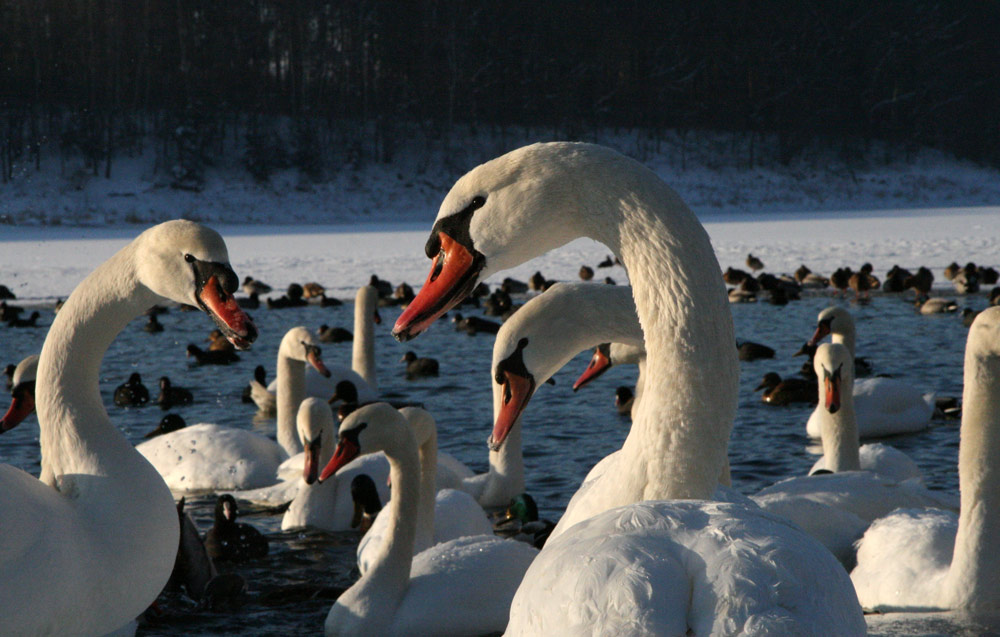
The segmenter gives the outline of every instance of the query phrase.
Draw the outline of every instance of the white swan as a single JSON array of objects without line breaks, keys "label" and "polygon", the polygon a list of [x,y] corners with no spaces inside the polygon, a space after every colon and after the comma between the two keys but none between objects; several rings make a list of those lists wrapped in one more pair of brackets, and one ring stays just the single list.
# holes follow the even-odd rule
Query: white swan
[{"label": "white swan", "polygon": [[[399,410],[414,431],[420,463],[420,496],[416,518],[417,529],[414,544],[414,554],[446,541],[471,535],[493,534],[493,528],[482,507],[467,493],[451,488],[438,488],[438,457],[436,424],[430,413],[423,409],[414,407],[405,407]],[[371,527],[361,540],[357,550],[359,572],[364,575],[380,554],[381,547],[389,533],[389,515],[376,517]]]},{"label": "white swan", "polygon": [[994,612],[1000,611],[1000,551],[996,550],[1000,529],[1000,476],[995,469],[997,456],[1000,452],[1000,308],[993,307],[981,312],[970,328],[965,352],[963,406],[958,468],[961,502],[959,517],[948,512],[901,510],[875,522],[858,543],[857,565],[851,576],[863,607],[879,610],[910,611],[937,609],[964,609]]},{"label": "white swan", "polygon": [[762,490],[751,498],[767,511],[789,518],[822,543],[844,564],[853,566],[854,554],[853,544],[873,521],[899,507],[927,506],[940,507],[952,504],[944,494],[936,494],[925,489],[919,480],[897,481],[869,471],[861,471],[851,393],[853,358],[842,344],[823,344],[815,351],[814,366],[820,382],[820,406],[823,410],[822,426],[824,453],[832,474],[794,477],[784,480]]},{"label": "white swan", "polygon": [[[646,389],[627,439],[606,470],[575,495],[541,557],[552,548],[553,559],[529,569],[512,608],[510,632],[540,634],[532,627],[544,624],[564,633],[592,618],[607,617],[608,634],[640,625],[644,617],[668,615],[689,626],[727,626],[790,631],[862,634],[865,628],[861,611],[843,573],[815,542],[796,529],[753,508],[700,502],[634,504],[646,499],[711,498],[726,465],[726,447],[736,408],[738,369],[732,321],[718,263],[704,229],[680,198],[650,170],[612,150],[587,144],[551,143],[528,146],[481,165],[460,179],[446,196],[425,251],[434,261],[427,282],[396,323],[394,333],[400,340],[415,336],[475,287],[479,279],[532,258],[582,235],[594,238],[610,247],[627,267],[647,351]],[[676,534],[720,538],[726,528],[735,528],[734,535],[764,539],[780,534],[781,540],[767,546],[790,552],[779,562],[754,563],[753,575],[707,603],[691,596],[693,588],[709,587],[720,571],[736,572],[747,564],[741,551],[707,550],[704,558],[685,555],[685,564],[700,564],[691,578],[654,577],[657,586],[622,589],[613,569],[589,570],[592,563],[631,563],[633,569],[658,569],[663,563],[657,556],[675,545],[671,534],[655,528],[677,514],[687,522]],[[567,585],[559,591],[544,584],[556,570],[568,582],[589,582],[585,588]],[[502,401],[516,409],[526,391],[512,391]],[[493,440],[502,443],[506,430],[494,426]],[[802,566],[801,579],[785,568]],[[618,518],[649,522],[628,526]],[[592,531],[600,538],[595,543],[586,536]],[[593,524],[572,526],[591,517]]]},{"label": "white swan", "polygon": [[42,456],[54,475],[55,489],[9,465],[0,465],[0,518],[3,529],[0,545],[0,634],[103,634],[123,626],[145,610],[167,583],[177,552],[179,529],[173,499],[163,480],[111,423],[102,403],[99,387],[100,361],[115,336],[133,319],[155,304],[170,300],[203,308],[237,347],[244,348],[256,337],[256,329],[231,296],[239,282],[228,263],[226,245],[216,232],[189,221],[172,221],[149,228],[84,279],[66,301],[50,328],[39,359],[36,394]]},{"label": "white swan", "polygon": [[483,535],[466,537],[439,544],[414,556],[413,550],[418,530],[416,517],[421,495],[417,441],[412,428],[398,411],[383,402],[361,407],[346,418],[341,427],[339,444],[331,462],[324,470],[321,479],[328,477],[360,454],[383,451],[389,460],[394,497],[380,515],[388,517],[390,531],[375,562],[364,576],[338,598],[326,618],[325,635],[468,635],[502,631],[507,623],[507,614],[514,591],[537,551],[525,543]]},{"label": "white swan", "polygon": [[[373,401],[377,396],[377,379],[374,355],[374,323],[380,321],[377,312],[377,294],[372,286],[362,286],[356,294],[354,320],[354,337],[352,345],[352,368],[331,364],[327,365],[328,374],[316,373],[312,370],[307,370],[305,376],[305,395],[327,399],[331,398],[335,395],[338,382],[350,381],[356,388],[359,402]],[[255,379],[250,381],[252,399],[260,411],[266,415],[274,414],[276,410],[276,397],[280,383],[281,355],[279,351],[279,374],[266,388]]]},{"label": "white swan", "polygon": [[[351,482],[356,475],[363,473],[369,475],[376,484],[381,501],[386,501],[390,495],[387,480],[389,476],[389,464],[383,454],[371,454],[357,459],[342,468],[333,479],[299,490],[282,518],[282,530],[313,528],[336,532],[350,530],[354,507],[350,489]],[[465,467],[442,451],[438,453],[438,462],[436,470],[436,484],[438,489],[455,487],[467,475],[472,475],[466,467],[462,473],[453,473],[460,467]],[[436,447],[436,428],[427,428],[421,409],[405,408],[401,411],[408,420],[418,437],[418,444],[423,444],[429,435],[434,434]],[[320,458],[320,467],[330,460],[328,455]]]},{"label": "white swan", "polygon": [[[232,490],[248,490],[271,486],[278,482],[278,468],[288,457],[289,452],[298,453],[302,448],[296,432],[295,420],[299,405],[304,397],[304,369],[307,362],[321,374],[327,372],[319,348],[309,330],[300,326],[289,330],[282,339],[278,355],[278,378],[280,382],[278,396],[277,443],[265,436],[240,428],[201,423],[154,438],[135,447],[160,473],[170,488],[177,492]],[[242,498],[259,501],[253,494],[243,494]]]},{"label": "white swan", "polygon": [[34,354],[26,357],[19,362],[15,368],[11,380],[11,403],[4,415],[0,420],[0,434],[15,427],[35,410],[35,385],[39,355]]},{"label": "white swan", "polygon": [[[876,377],[856,380],[854,388],[854,403],[860,437],[864,438],[890,435],[923,430],[928,426],[934,407],[933,396],[922,394],[910,384],[895,379]],[[829,334],[834,342],[844,344],[855,357],[855,323],[850,313],[842,307],[834,306],[821,311],[817,319],[817,328],[809,344],[814,345]],[[815,439],[820,437],[819,421],[811,417],[807,423],[807,434]]]},{"label": "white swan", "polygon": [[880,443],[860,445],[853,403],[853,358],[846,346],[837,343],[819,345],[814,356],[814,370],[820,380],[818,403],[812,417],[820,422],[823,453],[810,470],[810,475],[820,471],[837,472],[859,470],[869,471],[897,481],[913,478],[922,479],[922,474],[914,461],[902,452],[888,445]]}]

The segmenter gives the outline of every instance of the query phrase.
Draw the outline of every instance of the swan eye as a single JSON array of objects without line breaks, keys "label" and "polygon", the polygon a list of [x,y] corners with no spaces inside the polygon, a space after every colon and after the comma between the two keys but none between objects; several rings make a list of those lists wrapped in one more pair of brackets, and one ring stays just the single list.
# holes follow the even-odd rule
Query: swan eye
[{"label": "swan eye", "polygon": [[480,208],[485,205],[486,200],[486,196],[476,196],[471,200],[470,204],[470,208],[474,210]]},{"label": "swan eye", "polygon": [[195,257],[189,253],[188,253],[184,255],[184,258],[186,262],[191,263],[195,261]]}]

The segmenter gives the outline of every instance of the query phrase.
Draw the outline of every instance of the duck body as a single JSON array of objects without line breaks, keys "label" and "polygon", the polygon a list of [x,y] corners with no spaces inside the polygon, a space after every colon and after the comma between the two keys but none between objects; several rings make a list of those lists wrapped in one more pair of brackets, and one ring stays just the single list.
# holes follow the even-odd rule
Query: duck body
[{"label": "duck body", "polygon": [[173,386],[169,378],[164,376],[159,379],[160,389],[156,402],[163,409],[169,409],[175,406],[191,404],[193,401],[193,395],[187,388]]},{"label": "duck body", "polygon": [[240,562],[265,557],[269,549],[268,540],[256,529],[248,524],[236,522],[238,511],[235,499],[230,494],[224,494],[218,498],[215,511],[214,525],[206,534],[204,542],[207,553],[214,561]]},{"label": "duck body", "polygon": [[432,358],[419,357],[413,352],[409,350],[400,361],[406,363],[406,375],[407,379],[414,379],[431,376],[437,376],[439,372],[439,364],[437,360]]},{"label": "duck body", "polygon": [[188,344],[186,352],[187,357],[193,357],[198,365],[226,365],[239,361],[239,357],[233,350],[204,350],[193,344]]},{"label": "duck body", "polygon": [[148,389],[141,383],[141,376],[137,373],[133,373],[126,382],[116,388],[113,397],[114,404],[118,406],[139,406],[147,404],[150,398]]}]

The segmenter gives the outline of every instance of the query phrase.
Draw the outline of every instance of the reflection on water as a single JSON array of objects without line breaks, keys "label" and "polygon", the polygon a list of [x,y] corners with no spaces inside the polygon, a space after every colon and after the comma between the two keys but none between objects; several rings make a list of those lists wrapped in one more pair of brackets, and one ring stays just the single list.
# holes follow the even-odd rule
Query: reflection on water
[{"label": "reflection on water", "polygon": [[[113,389],[136,371],[155,396],[157,379],[163,375],[194,393],[195,403],[175,410],[190,423],[210,422],[274,434],[273,419],[256,419],[253,406],[240,402],[240,394],[257,364],[263,364],[272,379],[278,343],[287,329],[300,324],[315,330],[321,323],[352,329],[353,307],[349,304],[330,308],[311,307],[253,312],[262,336],[250,352],[240,353],[241,361],[227,367],[193,367],[184,354],[187,343],[201,344],[213,326],[203,314],[173,311],[160,317],[166,331],[153,335],[142,331],[143,318],[133,321],[113,344],[101,366],[102,391],[112,419],[134,444],[164,415],[155,407],[119,408],[112,405]],[[248,580],[251,594],[241,610],[230,612],[195,611],[178,600],[167,600],[162,615],[139,631],[148,635],[230,634],[263,635],[321,631],[331,596],[354,580],[354,534],[281,533],[279,515],[251,514],[243,518],[269,535],[272,554],[265,560],[233,569]],[[442,319],[417,340],[401,345],[388,334],[399,311],[386,309],[377,331],[376,356],[381,392],[394,398],[422,402],[438,418],[439,445],[481,473],[487,466],[486,439],[492,427],[490,376],[492,337],[454,332],[450,322]],[[776,359],[742,363],[740,405],[730,444],[733,485],[748,494],[781,478],[805,473],[816,459],[806,451],[805,425],[810,409],[804,406],[777,408],[764,405],[752,390],[766,371],[793,376],[804,360],[790,357],[813,332],[816,314],[831,301],[829,297],[811,297],[781,308],[764,303],[733,305],[738,339],[766,343],[778,352]],[[620,447],[630,425],[613,408],[614,387],[635,382],[636,368],[614,368],[590,386],[574,394],[570,387],[590,356],[585,352],[555,376],[556,386],[542,385],[523,418],[527,484],[546,518],[557,518],[584,475],[600,458]],[[960,395],[966,330],[957,316],[921,316],[899,298],[877,297],[869,306],[850,306],[857,320],[858,353],[873,361],[876,372],[911,381],[915,386],[945,395]],[[958,421],[940,421],[925,432],[892,438],[891,443],[911,455],[921,468],[931,488],[957,490]],[[984,634],[996,627],[951,614],[915,615],[871,616],[872,634]],[[0,439],[0,459],[38,474],[38,425],[33,417]],[[0,363],[14,362],[39,350],[46,331],[0,327]],[[406,382],[400,357],[407,349],[440,360],[440,377]],[[211,526],[213,498],[188,498],[188,509],[203,532]],[[350,344],[323,344],[323,357],[329,363],[350,365]],[[986,305],[984,298],[968,300],[978,310]],[[51,324],[52,311],[43,311],[42,324]]]}]

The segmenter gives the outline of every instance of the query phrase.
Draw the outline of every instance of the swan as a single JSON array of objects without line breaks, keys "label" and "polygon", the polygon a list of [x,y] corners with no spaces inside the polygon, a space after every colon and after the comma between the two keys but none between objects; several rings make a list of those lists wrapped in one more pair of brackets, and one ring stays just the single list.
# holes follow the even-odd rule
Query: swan
[{"label": "swan", "polygon": [[[865,438],[919,431],[927,428],[934,409],[933,394],[923,395],[908,383],[889,378],[876,377],[856,380],[854,387],[854,404],[860,437]],[[834,342],[843,343],[855,357],[855,323],[850,313],[842,307],[834,306],[821,311],[817,319],[817,327],[809,345],[814,345],[829,334]],[[821,434],[820,426],[814,412],[807,423],[807,434],[813,438],[819,438]]]},{"label": "swan", "polygon": [[389,531],[374,562],[363,576],[337,599],[326,618],[325,635],[457,635],[482,634],[502,631],[507,623],[507,614],[515,589],[538,551],[525,543],[497,538],[493,534],[464,537],[436,545],[413,556],[419,530],[417,518],[422,494],[417,441],[412,427],[401,413],[384,402],[362,406],[346,418],[341,426],[339,444],[320,479],[325,480],[359,455],[383,451],[389,462],[394,496],[378,518],[389,517]]},{"label": "swan", "polygon": [[851,392],[853,380],[852,357],[844,344],[821,344],[814,357],[814,368],[821,382],[819,390],[825,467],[833,474],[802,476],[784,480],[762,490],[751,498],[764,509],[792,520],[830,549],[843,564],[851,565],[854,557],[853,543],[873,521],[899,507],[927,506],[936,507],[954,506],[944,495],[938,495],[925,489],[920,480],[899,481],[869,470],[862,471]]},{"label": "swan", "polygon": [[[374,357],[374,323],[380,322],[377,311],[377,295],[371,286],[362,286],[356,294],[354,325],[355,334],[352,346],[352,363],[353,369],[338,365],[328,365],[329,374],[320,374],[307,370],[305,378],[305,395],[329,399],[335,395],[337,384],[346,380],[355,385],[361,402],[373,401],[377,395],[377,384]],[[280,383],[277,377],[266,389],[262,387],[254,387],[255,380],[251,382],[252,391],[251,396],[260,411],[266,414],[275,414],[276,404],[275,397]]]},{"label": "swan", "polygon": [[820,471],[836,472],[858,470],[870,471],[891,479],[899,481],[923,477],[914,461],[901,451],[882,443],[859,445],[852,393],[854,384],[852,358],[846,346],[837,343],[821,344],[815,353],[813,364],[817,375],[823,382],[819,389],[819,400],[815,412],[821,423],[823,454],[809,471],[810,476]]},{"label": "swan", "polygon": [[0,551],[0,634],[105,634],[130,622],[153,602],[169,578],[178,548],[179,528],[173,498],[160,476],[118,431],[105,412],[99,389],[100,361],[113,339],[129,322],[154,304],[167,300],[201,307],[236,346],[244,350],[257,336],[256,328],[231,297],[239,282],[230,266],[225,243],[217,233],[194,222],[175,220],[149,228],[87,276],[70,295],[49,330],[38,363],[36,394],[42,458],[53,474],[55,489],[9,465],[0,465],[0,514],[4,536]]},{"label": "swan", "polygon": [[35,410],[35,387],[39,355],[33,354],[21,360],[14,369],[11,379],[11,403],[6,413],[0,420],[0,433],[10,430],[16,426]]},{"label": "swan", "polygon": [[858,543],[857,565],[850,575],[862,605],[871,609],[901,611],[941,609],[963,609],[995,612],[1000,611],[1000,586],[996,577],[1000,570],[1000,551],[994,550],[1000,527],[996,500],[1000,494],[999,476],[993,469],[996,455],[1000,452],[1000,307],[983,310],[970,329],[965,351],[963,405],[958,466],[961,504],[958,516],[946,511],[899,510],[873,524]]},{"label": "swan", "polygon": [[277,443],[265,436],[240,428],[201,423],[144,442],[136,447],[162,475],[170,488],[179,492],[257,489],[275,484],[279,467],[291,453],[298,453],[302,448],[295,429],[296,412],[304,396],[304,369],[307,362],[321,374],[327,371],[314,338],[306,327],[298,326],[286,332],[279,347],[278,360],[278,376],[281,382],[278,396]]},{"label": "swan", "polygon": [[[636,317],[631,317],[635,328],[640,334],[640,340],[639,344],[613,343],[606,343],[598,345],[587,367],[573,385],[573,390],[577,391],[615,365],[636,364],[639,369],[632,401],[632,406],[629,411],[630,415],[634,417],[643,392],[645,365],[645,349],[641,341],[641,331]],[[631,291],[628,299],[631,303]],[[634,304],[632,306],[634,315]]]},{"label": "swan", "polygon": [[[466,492],[450,488],[440,488],[438,481],[437,442],[436,424],[430,413],[423,409],[414,407],[405,407],[399,410],[414,431],[417,442],[420,465],[420,497],[416,516],[417,530],[414,543],[414,554],[446,541],[466,536],[492,534],[493,528],[482,507]],[[359,571],[363,576],[375,561],[389,532],[389,516],[378,516],[359,544],[357,554]]]},{"label": "swan", "polygon": [[[469,293],[481,279],[585,235],[606,244],[627,268],[648,354],[644,395],[623,448],[604,462],[604,471],[576,494],[543,551],[555,556],[528,570],[511,610],[511,633],[545,633],[532,627],[546,622],[550,632],[565,632],[583,617],[607,622],[607,633],[628,632],[654,612],[699,626],[738,626],[808,633],[819,629],[838,634],[864,634],[864,619],[845,574],[817,544],[796,528],[750,506],[699,502],[640,502],[646,500],[711,498],[726,467],[726,448],[735,413],[738,388],[738,366],[733,325],[720,268],[705,230],[678,196],[648,168],[609,149],[584,143],[532,144],[484,164],[459,179],[442,204],[425,251],[434,260],[426,283],[397,321],[393,333],[399,341],[414,337]],[[656,577],[657,587],[622,587],[612,570],[579,572],[596,563],[629,562],[636,571],[660,566],[657,556],[674,543],[671,532],[654,533],[654,527],[676,515],[687,519],[686,530],[713,539],[732,526],[790,558],[758,565],[762,568],[715,599],[721,603],[701,603],[690,594],[697,582]],[[677,558],[702,565],[692,577],[703,584],[720,571],[733,572],[747,567],[742,551],[722,550],[705,556],[713,565],[707,574],[702,556]],[[501,402],[511,410],[519,409],[531,385],[523,380],[512,384]],[[516,418],[500,415],[492,440],[500,445]],[[567,577],[562,588],[539,583],[556,576]],[[619,604],[619,596],[640,591],[646,595]],[[597,532],[598,542],[589,544],[579,533]],[[619,518],[638,522],[623,534]],[[594,583],[584,589],[568,581]],[[748,603],[728,604],[737,597]],[[757,555],[759,544],[747,549]]]},{"label": "swan", "polygon": [[[282,529],[286,530],[311,527],[331,531],[350,531],[354,508],[349,486],[356,475],[365,474],[370,476],[378,486],[379,497],[384,502],[390,495],[386,481],[389,476],[389,464],[383,454],[372,454],[360,458],[344,467],[333,480],[327,480],[322,484],[313,484],[308,488],[299,489],[282,519]],[[452,488],[461,483],[462,479],[473,473],[445,452],[437,452],[438,463],[435,469],[437,489]],[[424,445],[429,437],[433,435],[436,450],[436,429],[432,418],[424,410],[415,408],[403,408],[401,412],[415,431],[419,445]],[[318,467],[327,464],[333,452],[333,444],[321,446]],[[329,418],[330,435],[324,435],[325,440],[334,440],[332,413],[328,405],[325,410],[332,415],[321,418],[324,422]]]}]

